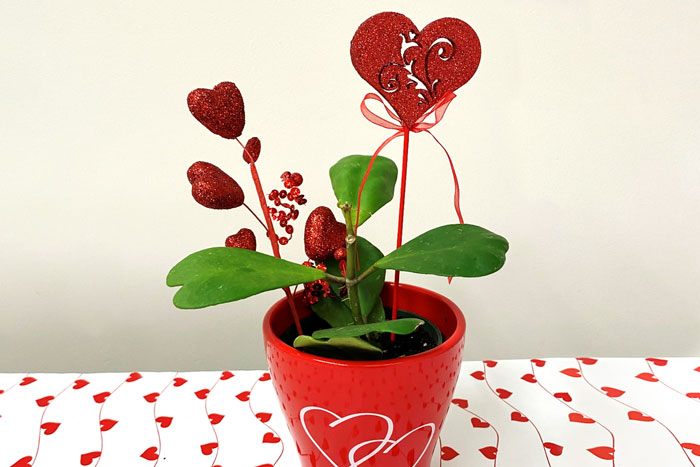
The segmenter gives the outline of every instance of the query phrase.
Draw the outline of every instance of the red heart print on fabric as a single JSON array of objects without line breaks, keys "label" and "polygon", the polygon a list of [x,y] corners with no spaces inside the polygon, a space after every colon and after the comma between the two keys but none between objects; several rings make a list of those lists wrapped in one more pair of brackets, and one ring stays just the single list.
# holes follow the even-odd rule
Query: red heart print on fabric
[{"label": "red heart print on fabric", "polygon": [[442,446],[441,449],[441,460],[449,461],[459,456],[458,452],[452,448],[448,446]]},{"label": "red heart print on fabric", "polygon": [[44,435],[50,435],[56,432],[56,431],[60,425],[60,423],[50,422],[46,422],[41,425],[41,429],[45,430],[44,431]]},{"label": "red heart print on fabric", "polygon": [[524,375],[520,378],[523,380],[530,383],[537,383],[537,381],[534,374],[529,373]]},{"label": "red heart print on fabric", "polygon": [[234,139],[241,135],[245,124],[245,113],[242,95],[236,85],[231,82],[223,82],[218,84],[211,90],[203,88],[195,89],[188,95],[187,102],[190,111],[195,118],[213,133],[228,139]]},{"label": "red heart print on fabric", "polygon": [[628,413],[628,417],[630,420],[648,422],[653,422],[655,419],[638,411],[629,411]]},{"label": "red heart print on fabric", "polygon": [[125,381],[128,383],[136,381],[142,378],[142,376],[140,373],[136,372],[132,372],[129,376]]},{"label": "red heart print on fabric", "polygon": [[101,431],[106,432],[104,431],[108,431],[114,427],[118,422],[117,420],[109,419],[104,419],[100,421]]},{"label": "red heart print on fabric", "polygon": [[614,454],[615,450],[611,447],[605,446],[599,446],[597,447],[586,449],[590,452],[597,457],[604,460],[614,460]]},{"label": "red heart print on fabric", "polygon": [[26,386],[33,383],[37,381],[36,378],[28,376],[22,379],[22,382],[20,382],[19,386]]},{"label": "red heart print on fabric", "polygon": [[471,423],[474,428],[487,428],[491,427],[489,423],[477,417],[472,417],[471,419]]},{"label": "red heart print on fabric", "polygon": [[32,467],[31,460],[34,458],[31,456],[27,456],[20,459],[10,466],[13,467]]},{"label": "red heart print on fabric", "polygon": [[700,399],[700,392],[691,392],[686,394],[686,396],[689,398],[695,398]]},{"label": "red heart print on fabric", "polygon": [[79,380],[75,380],[73,387],[74,390],[77,390],[82,388],[90,384],[87,380],[81,379],[77,379]]},{"label": "red heart print on fabric", "polygon": [[469,404],[468,405],[468,401],[469,400],[456,398],[452,400],[452,403],[463,409],[467,409]]},{"label": "red heart print on fabric", "polygon": [[587,417],[580,413],[570,413],[569,415],[569,419],[571,422],[578,423],[591,424],[596,422],[592,419]]},{"label": "red heart print on fabric", "polygon": [[263,423],[267,423],[271,418],[272,414],[270,413],[260,412],[255,415],[258,420]]},{"label": "red heart print on fabric", "polygon": [[529,360],[536,366],[538,367],[542,367],[545,366],[546,362],[545,360],[537,359],[533,359]]},{"label": "red heart print on fabric", "polygon": [[682,443],[681,446],[685,449],[690,450],[691,453],[696,456],[700,457],[700,445],[693,443]]},{"label": "red heart print on fabric", "polygon": [[153,446],[148,448],[139,456],[147,460],[152,461],[158,460],[159,456],[157,447]]},{"label": "red heart print on fabric", "polygon": [[361,77],[379,92],[395,111],[404,125],[410,128],[443,97],[459,88],[471,79],[479,65],[481,54],[481,46],[477,35],[467,23],[455,18],[442,18],[432,22],[420,31],[407,16],[392,12],[383,12],[370,17],[359,26],[351,42],[350,52],[353,65]]},{"label": "red heart print on fabric", "polygon": [[196,397],[202,400],[206,399],[207,398],[210,391],[209,389],[201,389],[193,393],[197,396]]},{"label": "red heart print on fabric", "polygon": [[528,418],[521,413],[517,411],[515,411],[511,413],[511,420],[517,422],[528,422],[529,420]]},{"label": "red heart print on fabric", "polygon": [[601,387],[601,390],[606,393],[608,397],[614,398],[622,396],[625,392],[625,391],[611,387],[606,387],[608,386],[604,387]]},{"label": "red heart print on fabric", "polygon": [[494,446],[488,446],[486,447],[480,448],[479,451],[484,457],[490,460],[495,460],[497,455],[497,448]]},{"label": "red heart print on fabric", "polygon": [[238,399],[243,402],[249,401],[250,391],[244,391],[235,396]]},{"label": "red heart print on fabric", "polygon": [[548,449],[551,455],[556,456],[560,456],[563,452],[563,447],[555,443],[551,442],[547,442],[543,443],[543,445],[546,449]]},{"label": "red heart print on fabric", "polygon": [[212,412],[209,416],[210,423],[213,425],[217,425],[218,424],[223,420],[224,416],[224,415],[213,413]]},{"label": "red heart print on fabric", "polygon": [[280,442],[280,438],[275,435],[275,434],[271,432],[267,432],[263,437],[262,442],[265,443],[276,443]]},{"label": "red heart print on fabric", "polygon": [[644,372],[637,375],[636,374],[636,378],[646,381],[651,382],[657,382],[659,381],[652,373]]},{"label": "red heart print on fabric", "polygon": [[155,403],[160,394],[157,392],[153,392],[142,397],[148,402],[151,403]]},{"label": "red heart print on fabric", "polygon": [[214,442],[210,443],[204,444],[200,446],[202,454],[207,455],[211,455],[216,448],[218,447],[218,443]]},{"label": "red heart print on fabric", "polygon": [[96,403],[101,404],[105,402],[105,400],[112,394],[109,392],[104,392],[97,394],[93,395],[93,398]]},{"label": "red heart print on fabric", "polygon": [[512,392],[508,391],[508,390],[500,388],[497,388],[495,391],[501,399],[505,399],[509,398],[512,394]]},{"label": "red heart print on fabric", "polygon": [[487,367],[492,368],[496,366],[498,362],[497,361],[489,360],[484,360],[483,362]]},{"label": "red heart print on fabric", "polygon": [[160,426],[162,428],[167,428],[172,424],[173,418],[174,417],[164,416],[160,416],[155,419],[155,420]]},{"label": "red heart print on fabric", "polygon": [[581,357],[576,359],[578,360],[578,361],[586,365],[594,365],[598,360],[593,358]]},{"label": "red heart print on fabric", "polygon": [[234,375],[231,371],[223,371],[221,375],[220,380],[227,380],[235,376]]},{"label": "red heart print on fabric", "polygon": [[668,362],[668,361],[664,359],[654,358],[649,357],[651,358],[646,358],[647,361],[654,364],[656,366],[666,366]]},{"label": "red heart print on fabric", "polygon": [[581,374],[579,369],[575,368],[568,368],[563,370],[559,372],[568,376],[577,378],[581,377]]},{"label": "red heart print on fabric", "polygon": [[478,380],[483,380],[485,379],[485,375],[483,371],[476,371],[472,373],[471,374],[470,376]]},{"label": "red heart print on fabric", "polygon": [[559,393],[554,393],[554,397],[562,400],[566,402],[572,402],[572,398],[568,392],[557,392]]},{"label": "red heart print on fabric", "polygon": [[187,380],[183,378],[179,377],[177,377],[173,379],[173,386],[178,387],[179,387],[187,383]]},{"label": "red heart print on fabric", "polygon": [[54,398],[54,396],[45,396],[35,401],[38,406],[41,407],[47,407],[49,404]]},{"label": "red heart print on fabric", "polygon": [[90,452],[82,454],[80,458],[80,462],[82,466],[86,466],[91,465],[93,461],[101,456],[101,452],[99,451],[92,451],[94,452]]},{"label": "red heart print on fabric", "polygon": [[700,366],[698,366],[698,367],[694,369],[694,371],[699,372],[700,372]]},{"label": "red heart print on fabric", "polygon": [[[265,372],[259,379],[259,381],[263,382],[265,381],[269,381],[271,378],[271,376],[269,372]],[[344,228],[344,223],[343,226]]]}]

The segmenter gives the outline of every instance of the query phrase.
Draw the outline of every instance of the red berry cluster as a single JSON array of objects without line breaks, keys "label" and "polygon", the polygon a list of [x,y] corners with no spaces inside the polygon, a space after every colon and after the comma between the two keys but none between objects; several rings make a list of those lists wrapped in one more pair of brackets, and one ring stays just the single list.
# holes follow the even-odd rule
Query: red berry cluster
[{"label": "red berry cluster", "polygon": [[346,270],[346,265],[347,251],[345,247],[338,247],[334,252],[334,257],[338,262],[340,270],[342,275],[345,276]]},{"label": "red berry cluster", "polygon": [[[304,302],[310,305],[317,303],[321,297],[329,297],[331,294],[331,290],[328,282],[320,279],[304,284],[304,289],[303,298]],[[325,272],[327,269],[323,263],[319,263],[315,265],[310,261],[306,261],[302,264],[305,266],[319,269]]]},{"label": "red berry cluster", "polygon": [[307,201],[298,187],[303,183],[303,178],[301,174],[285,171],[280,177],[283,183],[285,189],[278,190],[274,189],[268,195],[268,199],[274,203],[275,207],[268,207],[271,218],[281,226],[290,237],[279,237],[278,241],[282,245],[286,245],[291,240],[294,229],[290,222],[296,220],[300,214],[297,207],[306,204]]}]

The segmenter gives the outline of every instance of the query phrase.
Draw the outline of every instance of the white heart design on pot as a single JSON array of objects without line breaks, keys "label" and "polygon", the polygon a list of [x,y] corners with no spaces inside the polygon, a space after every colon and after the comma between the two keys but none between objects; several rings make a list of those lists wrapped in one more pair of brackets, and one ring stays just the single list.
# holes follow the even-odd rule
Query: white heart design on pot
[{"label": "white heart design on pot", "polygon": [[[334,428],[348,421],[362,417],[367,417],[378,418],[386,422],[387,426],[386,434],[383,439],[368,440],[357,444],[351,448],[348,454],[348,461],[351,463],[346,467],[358,467],[366,461],[370,459],[384,450],[383,454],[390,452],[393,448],[414,433],[425,428],[430,428],[430,435],[421,454],[415,462],[412,467],[415,467],[422,458],[427,450],[431,442],[435,432],[435,424],[429,423],[420,426],[408,432],[396,440],[391,439],[393,433],[394,423],[392,419],[382,414],[372,413],[357,413],[342,417],[331,411],[320,407],[309,406],[304,408],[300,412],[300,419],[303,428],[308,437],[323,456],[335,467],[341,467],[333,461],[327,453],[321,448],[316,440],[310,433],[306,424],[306,416],[309,412],[320,411],[332,416],[335,420],[328,425],[328,428]],[[354,458],[359,449],[374,443],[378,443],[377,447],[366,455],[358,460]]]},{"label": "white heart design on pot", "polygon": [[[381,453],[385,454],[389,453],[392,449],[406,438],[424,428],[430,428],[430,435],[423,449],[418,457],[412,467],[415,467],[421,460],[427,450],[434,435],[435,429],[435,425],[432,423],[428,423],[415,428],[402,436],[398,439],[396,441],[390,440],[386,443],[383,443],[382,440],[375,440],[363,442],[358,444],[351,449],[348,455],[351,465],[348,467],[352,467],[360,463],[356,464],[354,459],[356,451],[367,445],[377,442],[380,443],[380,448],[383,448],[386,444],[390,445]],[[372,456],[377,455],[373,451]],[[365,461],[364,457],[362,461]]]}]

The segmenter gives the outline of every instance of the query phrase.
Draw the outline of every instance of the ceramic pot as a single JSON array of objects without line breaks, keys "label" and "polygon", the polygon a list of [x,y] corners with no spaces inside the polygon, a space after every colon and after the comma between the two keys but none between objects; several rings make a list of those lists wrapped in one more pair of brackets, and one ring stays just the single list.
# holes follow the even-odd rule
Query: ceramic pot
[{"label": "ceramic pot", "polygon": [[[279,337],[294,322],[285,299],[279,300],[266,314],[263,325],[266,354],[273,383],[303,467],[428,467],[449,407],[459,372],[464,344],[465,320],[457,306],[444,296],[419,287],[402,284],[399,288],[398,308],[415,313],[433,322],[444,335],[444,342],[436,348],[411,356],[381,361],[347,361],[320,357],[301,352],[283,342]],[[391,306],[395,286],[387,282],[382,293],[382,300],[386,306]],[[311,312],[303,303],[299,292],[294,298],[301,317],[309,316]]]}]

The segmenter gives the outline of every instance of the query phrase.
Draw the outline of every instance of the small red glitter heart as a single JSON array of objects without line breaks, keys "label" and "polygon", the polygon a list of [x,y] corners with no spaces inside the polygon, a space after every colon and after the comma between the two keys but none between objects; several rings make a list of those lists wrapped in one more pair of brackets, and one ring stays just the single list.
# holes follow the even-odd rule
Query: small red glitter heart
[{"label": "small red glitter heart", "polygon": [[468,24],[456,18],[443,18],[432,22],[420,31],[407,16],[392,12],[383,12],[370,17],[359,26],[351,42],[350,52],[353,65],[362,78],[377,90],[395,110],[404,125],[410,128],[444,96],[448,93],[454,91],[471,79],[479,65],[481,52],[478,36]]},{"label": "small red glitter heart", "polygon": [[221,82],[211,90],[203,88],[196,89],[189,93],[187,100],[189,110],[196,119],[212,132],[227,139],[234,139],[241,135],[245,124],[245,115],[243,99],[239,90],[233,82]]},{"label": "small red glitter heart", "polygon": [[253,162],[257,162],[259,155],[261,151],[261,143],[258,137],[251,137],[247,142],[244,149],[243,154],[243,158],[246,163],[251,163],[251,158]]},{"label": "small red glitter heart", "polygon": [[254,232],[251,230],[246,228],[242,228],[235,234],[231,235],[226,238],[225,245],[227,247],[239,248],[251,250],[256,251],[256,238]]},{"label": "small red glitter heart", "polygon": [[199,161],[195,163],[188,169],[187,174],[188,179],[192,185],[192,195],[199,204],[212,209],[231,209],[242,205],[244,201],[244,194],[238,183],[232,178],[216,166],[206,162]]},{"label": "small red glitter heart", "polygon": [[313,210],[310,214],[306,222],[304,236],[305,251],[308,257],[315,261],[323,261],[332,257],[336,249],[345,245],[346,229],[345,224],[337,221],[329,207],[321,206]]}]

